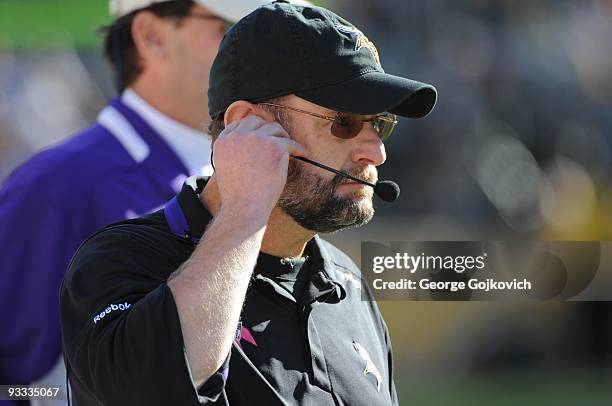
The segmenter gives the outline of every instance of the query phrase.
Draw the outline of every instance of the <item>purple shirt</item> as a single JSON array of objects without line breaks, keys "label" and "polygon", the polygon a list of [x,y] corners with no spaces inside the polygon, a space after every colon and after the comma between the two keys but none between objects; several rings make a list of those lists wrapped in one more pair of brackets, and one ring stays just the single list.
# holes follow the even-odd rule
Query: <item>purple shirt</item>
[{"label": "purple shirt", "polygon": [[110,223],[147,213],[160,207],[178,192],[188,172],[177,156],[156,132],[140,116],[116,98],[106,108],[122,125],[128,124],[134,142],[149,151],[136,157],[131,151],[126,141],[99,123],[55,147],[42,151],[14,171],[0,190],[0,308],[0,384],[27,384],[46,374],[56,363],[61,353],[58,292],[62,278],[72,256],[81,242],[98,229]]}]

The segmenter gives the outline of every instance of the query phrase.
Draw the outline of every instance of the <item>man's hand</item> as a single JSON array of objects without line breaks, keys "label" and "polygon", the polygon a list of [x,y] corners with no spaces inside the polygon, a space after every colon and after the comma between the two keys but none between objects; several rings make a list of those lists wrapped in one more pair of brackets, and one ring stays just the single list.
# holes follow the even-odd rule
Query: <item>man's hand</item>
[{"label": "man's hand", "polygon": [[230,350],[249,283],[260,249],[268,218],[286,183],[289,155],[303,155],[303,148],[291,139],[283,128],[276,122],[267,122],[258,116],[250,116],[227,126],[214,144],[215,177],[221,201],[221,207],[190,258],[167,280],[177,306],[187,357],[196,386],[200,386],[222,365]]},{"label": "man's hand", "polygon": [[229,124],[214,143],[214,158],[215,172],[222,205],[247,205],[261,210],[268,215],[277,202],[286,183],[289,155],[303,155],[303,149],[299,144],[292,140],[282,126],[276,122],[266,122],[263,118],[253,115]]}]

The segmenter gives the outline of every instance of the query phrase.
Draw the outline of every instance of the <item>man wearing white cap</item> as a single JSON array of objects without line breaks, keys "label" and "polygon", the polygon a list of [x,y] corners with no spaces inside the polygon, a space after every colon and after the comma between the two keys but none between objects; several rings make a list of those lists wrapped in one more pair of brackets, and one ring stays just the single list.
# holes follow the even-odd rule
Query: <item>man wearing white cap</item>
[{"label": "man wearing white cap", "polygon": [[0,260],[0,322],[3,332],[0,336],[0,383],[20,385],[31,383],[65,385],[64,365],[61,359],[58,293],[62,277],[74,252],[85,238],[107,224],[153,211],[174,196],[189,175],[207,173],[210,166],[210,138],[204,131],[209,121],[207,106],[208,73],[222,38],[229,25],[268,1],[262,0],[198,0],[194,1],[110,0],[110,11],[116,21],[106,29],[105,54],[110,61],[120,96],[103,109],[92,126],[61,144],[38,154],[14,171],[0,190],[0,246],[4,247]]}]

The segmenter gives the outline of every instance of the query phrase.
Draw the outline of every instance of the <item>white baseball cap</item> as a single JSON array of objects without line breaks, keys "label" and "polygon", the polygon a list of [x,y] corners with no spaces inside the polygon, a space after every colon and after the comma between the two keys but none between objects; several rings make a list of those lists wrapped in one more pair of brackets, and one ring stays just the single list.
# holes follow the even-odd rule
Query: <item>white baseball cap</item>
[{"label": "white baseball cap", "polygon": [[[227,21],[235,22],[253,11],[260,6],[271,2],[271,0],[195,0],[193,1],[207,7],[211,12]],[[168,0],[110,0],[110,14],[115,18],[121,17],[135,10],[147,7],[153,4]],[[289,0],[289,2],[297,5],[312,6],[312,4],[305,0]]]}]

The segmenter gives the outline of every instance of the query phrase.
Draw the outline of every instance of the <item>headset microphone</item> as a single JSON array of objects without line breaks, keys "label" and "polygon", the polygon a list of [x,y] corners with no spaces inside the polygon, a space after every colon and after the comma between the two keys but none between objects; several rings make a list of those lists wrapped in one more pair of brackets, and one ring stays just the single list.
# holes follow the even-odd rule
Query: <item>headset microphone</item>
[{"label": "headset microphone", "polygon": [[375,184],[359,179],[341,171],[337,170],[315,161],[299,156],[290,156],[296,159],[309,163],[318,167],[332,172],[336,174],[373,188],[375,194],[384,201],[389,202],[393,202],[399,197],[400,189],[398,184],[390,180],[379,181]]}]

